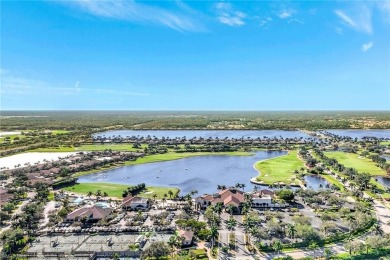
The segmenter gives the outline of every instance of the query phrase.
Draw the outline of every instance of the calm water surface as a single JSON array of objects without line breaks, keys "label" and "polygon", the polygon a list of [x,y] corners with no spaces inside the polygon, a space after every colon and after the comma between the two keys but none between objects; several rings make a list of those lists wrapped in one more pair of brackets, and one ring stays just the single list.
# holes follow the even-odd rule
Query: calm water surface
[{"label": "calm water surface", "polygon": [[249,137],[254,138],[262,138],[266,136],[270,138],[276,137],[291,138],[309,138],[310,136],[300,131],[269,130],[113,130],[94,134],[93,136],[98,136],[107,137],[118,136],[127,137],[136,136],[145,137],[149,136],[153,137],[154,136],[158,138],[166,137],[170,138],[183,137],[185,136],[188,140],[194,137],[210,138],[209,137],[215,138],[217,137],[221,139],[226,137],[231,138],[245,138]]},{"label": "calm water surface", "polygon": [[386,138],[390,138],[390,129],[373,129],[369,130],[357,129],[350,130],[352,129],[337,129],[332,130],[325,130],[333,134],[335,134],[341,136],[349,136],[353,138],[357,138],[360,139],[364,137],[369,137]]},{"label": "calm water surface", "polygon": [[313,175],[306,175],[304,178],[305,181],[307,185],[306,186],[306,187],[314,190],[323,189],[327,189],[327,184],[328,186],[329,182],[323,178],[319,176]]},{"label": "calm water surface", "polygon": [[[198,190],[198,194],[210,193],[214,193],[219,185],[233,186],[237,183],[243,183],[246,185],[245,190],[252,190],[254,186],[249,180],[259,174],[252,166],[256,161],[272,158],[286,154],[284,151],[260,151],[251,156],[228,156],[218,155],[193,157],[170,161],[127,166],[107,171],[80,177],[78,181],[82,183],[89,182],[102,182],[135,185],[141,183],[145,183],[151,186],[157,186],[176,187],[180,189],[182,195],[194,190]],[[317,190],[320,183],[326,186],[326,181],[316,176],[306,176],[307,187],[311,187]]]},{"label": "calm water surface", "polygon": [[378,181],[379,182],[383,185],[389,188],[390,188],[390,178],[388,177],[378,176],[376,177],[375,177]]}]

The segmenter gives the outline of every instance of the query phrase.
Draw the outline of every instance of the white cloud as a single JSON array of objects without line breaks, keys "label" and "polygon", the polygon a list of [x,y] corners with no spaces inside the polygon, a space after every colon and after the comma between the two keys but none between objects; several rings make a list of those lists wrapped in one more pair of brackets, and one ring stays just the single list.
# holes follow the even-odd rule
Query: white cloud
[{"label": "white cloud", "polygon": [[64,1],[65,4],[77,7],[83,11],[95,16],[129,21],[139,23],[153,24],[160,25],[179,31],[204,31],[205,29],[203,25],[198,20],[194,14],[196,12],[180,2],[178,2],[175,7],[179,10],[169,10],[159,7],[136,2],[132,0],[106,0],[102,1],[90,0],[75,0],[73,1]]},{"label": "white cloud", "polygon": [[370,34],[372,33],[371,11],[370,9],[364,6],[359,6],[361,7],[357,7],[352,11],[352,15],[347,15],[344,11],[340,10],[335,10],[334,12],[341,20],[342,24],[343,24],[354,30]]},{"label": "white cloud", "polygon": [[245,21],[244,20],[247,16],[244,12],[238,11],[233,9],[230,3],[220,2],[215,4],[215,6],[217,13],[217,18],[219,22],[233,27],[237,27],[245,25]]},{"label": "white cloud", "polygon": [[373,42],[369,42],[367,43],[362,45],[362,51],[365,52],[372,48],[374,44]]},{"label": "white cloud", "polygon": [[390,23],[390,1],[388,0],[386,1],[377,1],[377,6],[379,10],[380,11],[384,21],[388,23]]},{"label": "white cloud", "polygon": [[285,19],[289,18],[294,14],[297,12],[293,9],[282,9],[282,11],[281,9],[277,15],[280,19]]},{"label": "white cloud", "polygon": [[260,27],[262,27],[268,24],[274,20],[270,17],[265,17],[267,18],[262,19],[259,24]]},{"label": "white cloud", "polygon": [[15,76],[8,72],[4,73],[1,69],[1,86],[0,91],[1,95],[41,95],[42,93],[54,95],[76,95],[82,93],[93,93],[97,94],[101,93],[113,95],[143,96],[147,96],[150,94],[146,93],[135,92],[124,90],[114,90],[107,88],[80,88],[80,82],[76,80],[74,87],[54,87],[42,81],[41,81]]}]

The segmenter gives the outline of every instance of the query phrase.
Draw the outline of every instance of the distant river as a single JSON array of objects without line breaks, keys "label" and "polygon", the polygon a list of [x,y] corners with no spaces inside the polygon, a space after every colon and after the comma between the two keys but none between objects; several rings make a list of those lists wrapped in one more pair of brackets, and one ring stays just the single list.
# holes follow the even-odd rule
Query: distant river
[{"label": "distant river", "polygon": [[221,139],[226,137],[231,138],[248,138],[246,137],[255,138],[262,138],[265,136],[271,138],[275,137],[292,138],[309,138],[310,136],[303,132],[299,131],[271,130],[113,130],[94,134],[93,136],[100,136],[111,137],[115,136],[128,137],[137,136],[141,137],[154,136],[158,138],[166,137],[170,138],[183,137],[185,136],[188,140],[194,137],[210,138],[209,137],[215,138],[217,137]]},{"label": "distant river", "polygon": [[336,129],[332,130],[325,130],[333,134],[335,134],[341,136],[347,136],[360,139],[364,137],[369,137],[386,138],[390,138],[390,129],[341,129]]},{"label": "distant river", "polygon": [[[210,193],[214,193],[219,185],[233,186],[237,183],[243,183],[246,185],[245,190],[253,190],[254,185],[250,183],[250,179],[258,175],[258,173],[253,167],[254,163],[261,160],[272,158],[286,154],[284,151],[260,151],[251,156],[228,156],[218,155],[193,157],[170,161],[127,166],[103,172],[79,177],[78,181],[82,183],[91,182],[102,182],[135,185],[141,183],[153,186],[178,187],[183,195],[193,190],[197,190],[199,194]],[[314,177],[309,176],[306,179],[308,186],[317,189],[319,184],[326,185],[326,182],[320,180]]]}]

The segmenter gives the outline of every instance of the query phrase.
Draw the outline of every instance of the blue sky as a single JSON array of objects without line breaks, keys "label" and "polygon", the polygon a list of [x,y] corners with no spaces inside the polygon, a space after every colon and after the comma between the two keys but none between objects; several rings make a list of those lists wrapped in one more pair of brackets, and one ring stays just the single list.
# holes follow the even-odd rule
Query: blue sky
[{"label": "blue sky", "polygon": [[1,109],[78,109],[175,110],[390,110],[390,1],[189,1],[99,1],[78,0],[74,1],[1,1]]}]

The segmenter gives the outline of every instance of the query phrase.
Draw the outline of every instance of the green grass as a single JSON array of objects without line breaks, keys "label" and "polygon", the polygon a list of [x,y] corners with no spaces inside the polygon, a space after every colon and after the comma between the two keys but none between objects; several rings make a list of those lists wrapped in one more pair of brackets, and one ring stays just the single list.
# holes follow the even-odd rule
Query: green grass
[{"label": "green grass", "polygon": [[61,146],[57,148],[40,148],[32,150],[27,151],[29,152],[74,152],[76,151],[75,148],[71,147]]},{"label": "green grass", "polygon": [[380,142],[381,145],[385,145],[386,146],[390,145],[390,141],[384,141]]},{"label": "green grass", "polygon": [[288,184],[297,184],[297,180],[295,180],[296,174],[295,176],[294,171],[299,169],[304,166],[303,162],[297,157],[297,151],[291,151],[286,155],[258,162],[255,164],[255,168],[260,171],[261,174],[257,178],[258,181],[263,181],[264,184],[272,184],[278,182],[282,182]]},{"label": "green grass", "polygon": [[170,153],[150,155],[140,158],[134,161],[129,161],[122,163],[118,163],[111,166],[108,166],[97,169],[81,172],[74,174],[75,177],[99,172],[116,168],[130,165],[134,165],[147,163],[160,162],[180,159],[197,156],[217,155],[226,156],[247,156],[252,155],[252,153],[246,152],[221,152],[217,153],[209,152],[198,152],[192,153],[188,152],[186,153]]},{"label": "green grass", "polygon": [[[115,197],[122,198],[122,192],[127,189],[130,185],[117,184],[105,183],[78,183],[74,185],[62,189],[67,191],[79,194],[83,194],[86,195],[90,191],[94,193],[98,190],[105,192],[111,197]],[[163,195],[166,194],[168,195],[168,191],[171,190],[175,194],[179,193],[179,189],[172,187],[165,187],[147,186],[145,190],[138,195],[143,197],[152,198],[154,194],[157,194],[157,198],[163,198]]]},{"label": "green grass", "polygon": [[65,130],[51,130],[49,131],[53,134],[51,135],[55,135],[68,133],[71,131]]},{"label": "green grass", "polygon": [[330,183],[338,187],[339,189],[340,187],[340,191],[344,191],[345,190],[344,185],[332,176],[330,175],[325,174],[320,176],[322,177]]},{"label": "green grass", "polygon": [[382,169],[376,166],[374,162],[370,159],[369,158],[361,157],[357,154],[341,152],[325,152],[325,155],[329,157],[329,158],[333,158],[335,159],[340,163],[347,167],[355,168],[358,172],[366,172],[370,174],[375,176],[378,175],[386,175],[386,172]]},{"label": "green grass", "polygon": [[48,200],[53,201],[55,197],[54,194],[53,190],[52,192],[51,190],[48,197]]},{"label": "green grass", "polygon": [[1,137],[0,138],[0,142],[1,142],[5,141],[6,140],[4,139],[9,137],[10,138],[10,142],[12,143],[16,137],[20,137],[18,138],[23,139],[27,137],[27,136],[20,134],[14,134],[10,135],[5,135]]}]

